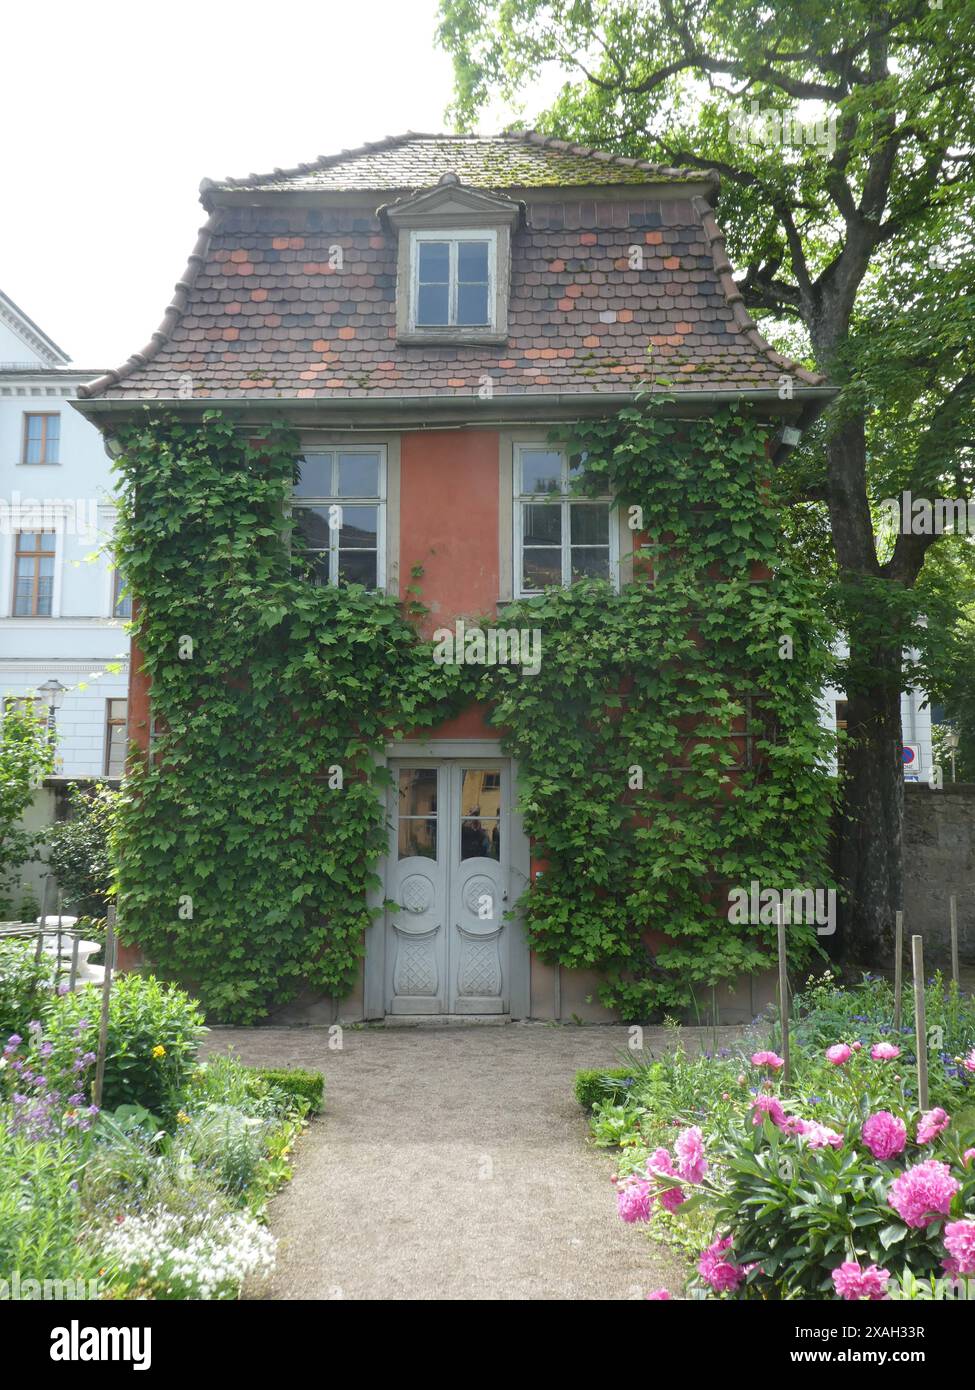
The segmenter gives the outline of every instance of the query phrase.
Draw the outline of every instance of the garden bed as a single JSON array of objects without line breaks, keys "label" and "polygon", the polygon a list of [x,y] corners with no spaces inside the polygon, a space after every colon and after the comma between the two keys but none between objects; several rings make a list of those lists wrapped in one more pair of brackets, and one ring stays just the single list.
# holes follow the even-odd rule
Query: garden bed
[{"label": "garden bed", "polygon": [[[783,1061],[774,1048],[781,1033],[774,1018],[758,1020],[738,1042],[691,1058],[674,1028],[673,1045],[655,1056],[622,1057],[619,1068],[577,1074],[576,1097],[588,1112],[593,1143],[619,1151],[615,1182],[618,1214],[689,1257],[685,1290],[654,1290],[646,1296],[739,1299],[944,1299],[975,1296],[975,1005],[936,975],[925,990],[930,1096],[923,1111],[918,1102],[914,1030],[906,1025],[894,1034],[894,1000],[889,982],[868,976],[855,988],[841,988],[827,972],[796,997],[791,1039],[790,1086],[783,1085]],[[901,1016],[911,1019],[913,1006],[906,992]]]},{"label": "garden bed", "polygon": [[323,1084],[320,1073],[247,1068],[227,1054],[200,1063],[196,1055],[206,1032],[196,1003],[181,990],[138,975],[117,977],[110,996],[102,1108],[91,1099],[102,990],[90,987],[60,995],[27,946],[5,942],[0,947],[0,1276],[8,1298],[232,1299],[271,1274],[275,1243],[264,1222],[267,1199],[292,1175],[288,1156],[309,1116],[321,1109]]}]

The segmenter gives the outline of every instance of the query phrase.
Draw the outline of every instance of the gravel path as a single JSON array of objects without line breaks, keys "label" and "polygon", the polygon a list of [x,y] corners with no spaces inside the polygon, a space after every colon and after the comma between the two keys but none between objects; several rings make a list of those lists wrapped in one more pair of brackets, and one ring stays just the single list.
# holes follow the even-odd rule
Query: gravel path
[{"label": "gravel path", "polygon": [[[217,1029],[209,1036],[208,1052],[232,1049],[245,1063],[313,1067],[326,1075],[326,1111],[307,1130],[297,1147],[295,1179],[272,1202],[270,1224],[279,1240],[278,1265],[271,1292],[274,1299],[494,1300],[499,1299],[639,1299],[654,1287],[682,1288],[681,1265],[673,1253],[650,1244],[642,1230],[618,1222],[610,1179],[612,1159],[587,1144],[584,1118],[572,1095],[573,1075],[581,1067],[617,1065],[628,1040],[624,1027],[487,1026],[344,1029],[341,1050],[329,1050],[327,1029]],[[665,1044],[663,1032],[647,1029],[647,1044],[656,1051]],[[694,1029],[684,1031],[688,1047],[698,1045]]]}]

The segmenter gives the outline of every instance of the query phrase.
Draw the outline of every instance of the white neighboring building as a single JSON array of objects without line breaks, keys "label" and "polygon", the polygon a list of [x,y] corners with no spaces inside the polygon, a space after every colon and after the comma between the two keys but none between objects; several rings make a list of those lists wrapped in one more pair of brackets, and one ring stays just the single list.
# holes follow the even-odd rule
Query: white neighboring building
[{"label": "white neighboring building", "polygon": [[112,474],[100,433],[70,405],[78,386],[99,373],[70,366],[70,358],[0,291],[0,700],[36,698],[37,687],[53,678],[68,688],[56,717],[58,767],[49,789],[76,778],[120,777],[124,758],[129,641],[124,626],[128,600],[119,595],[116,573],[106,546],[113,528]]},{"label": "white neighboring building", "polygon": [[[928,782],[933,763],[931,706],[923,703],[928,699],[925,692],[915,688],[901,693],[901,722],[905,780]],[[837,687],[829,686],[822,691],[820,724],[831,730],[846,728],[846,693]],[[842,660],[848,655],[848,649],[844,641],[835,647],[835,655]],[[836,763],[834,758],[831,770],[836,773]]]}]

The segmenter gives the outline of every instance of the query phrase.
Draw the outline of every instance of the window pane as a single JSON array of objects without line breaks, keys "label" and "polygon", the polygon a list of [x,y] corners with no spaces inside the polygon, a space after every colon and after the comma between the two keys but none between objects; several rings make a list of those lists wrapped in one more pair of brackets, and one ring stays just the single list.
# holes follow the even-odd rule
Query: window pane
[{"label": "window pane", "polygon": [[38,538],[38,548],[53,555],[56,549],[56,536],[54,532],[41,532]]},{"label": "window pane", "polygon": [[297,557],[301,563],[302,573],[306,573],[315,586],[326,586],[330,581],[330,557],[328,552],[317,551],[319,552],[307,552]]},{"label": "window pane", "polygon": [[488,288],[486,284],[459,284],[457,296],[457,324],[462,325],[485,325],[489,323],[488,302]]},{"label": "window pane", "polygon": [[496,819],[475,818],[462,820],[461,827],[461,859],[482,858],[500,859],[500,822]]},{"label": "window pane", "polygon": [[295,542],[303,541],[307,549],[328,549],[330,542],[329,513],[331,509],[327,506],[303,506],[295,510],[294,515],[296,525]]},{"label": "window pane", "polygon": [[448,305],[449,301],[448,286],[444,285],[421,285],[418,290],[417,321],[418,325],[446,325],[448,321]]},{"label": "window pane", "polygon": [[523,575],[522,588],[528,590],[538,590],[550,585],[560,585],[562,580],[561,559],[561,549],[524,549],[523,556]]},{"label": "window pane", "polygon": [[561,453],[552,451],[534,450],[524,450],[521,454],[521,491],[525,494],[559,493],[561,489],[562,467],[563,462]]},{"label": "window pane", "polygon": [[375,549],[377,545],[377,522],[378,508],[374,506],[353,506],[342,506],[341,527],[339,534],[339,545],[343,548],[366,548]]},{"label": "window pane", "polygon": [[340,453],[338,457],[338,496],[351,497],[364,497],[379,496],[379,456],[375,454],[344,454]]},{"label": "window pane", "polygon": [[45,461],[52,464],[58,463],[59,457],[60,418],[55,414],[47,418],[47,431],[45,455]]},{"label": "window pane", "polygon": [[561,545],[561,509],[560,505],[542,504],[523,504],[523,540],[525,545]]},{"label": "window pane", "polygon": [[460,240],[458,244],[458,282],[463,283],[477,282],[486,284],[488,279],[488,243],[484,241],[472,241]]},{"label": "window pane", "polygon": [[571,575],[573,580],[586,577],[609,579],[609,556],[608,547],[571,547]]},{"label": "window pane", "polygon": [[399,774],[399,803],[400,815],[404,817],[436,815],[437,809],[437,768],[421,768],[419,769],[400,769]]},{"label": "window pane", "polygon": [[462,775],[461,802],[461,817],[497,818],[500,814],[501,802],[500,773],[496,770],[465,770]]},{"label": "window pane", "polygon": [[377,559],[375,551],[357,550],[339,551],[339,577],[342,582],[361,584],[373,590],[377,587]]},{"label": "window pane", "polygon": [[41,416],[36,414],[31,414],[27,416],[27,435],[29,439],[41,439],[43,428],[43,420]]},{"label": "window pane", "polygon": [[447,284],[449,277],[449,243],[422,240],[417,243],[418,249],[418,279],[421,284]]},{"label": "window pane", "polygon": [[401,819],[398,830],[398,858],[403,859],[413,857],[437,858],[437,821],[433,819]]},{"label": "window pane", "polygon": [[33,605],[34,566],[35,560],[27,558],[19,558],[16,565],[15,584],[14,616],[31,616]]},{"label": "window pane", "polygon": [[299,459],[299,479],[294,488],[294,495],[299,496],[329,497],[332,493],[332,454],[306,454]]},{"label": "window pane", "polygon": [[573,503],[570,507],[571,528],[571,544],[588,544],[607,545],[609,534],[609,504],[580,505]]}]

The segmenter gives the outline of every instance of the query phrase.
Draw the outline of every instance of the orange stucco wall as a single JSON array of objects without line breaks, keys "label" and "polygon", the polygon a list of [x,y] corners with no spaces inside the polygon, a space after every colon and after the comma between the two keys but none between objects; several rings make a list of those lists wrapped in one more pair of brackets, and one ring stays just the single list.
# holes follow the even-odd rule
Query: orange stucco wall
[{"label": "orange stucco wall", "polygon": [[430,610],[422,626],[426,636],[438,627],[451,625],[458,616],[473,618],[494,613],[499,595],[499,440],[496,431],[434,431],[402,434],[401,443],[400,515],[400,563],[401,587],[409,583],[411,567],[422,564],[421,598]]}]

